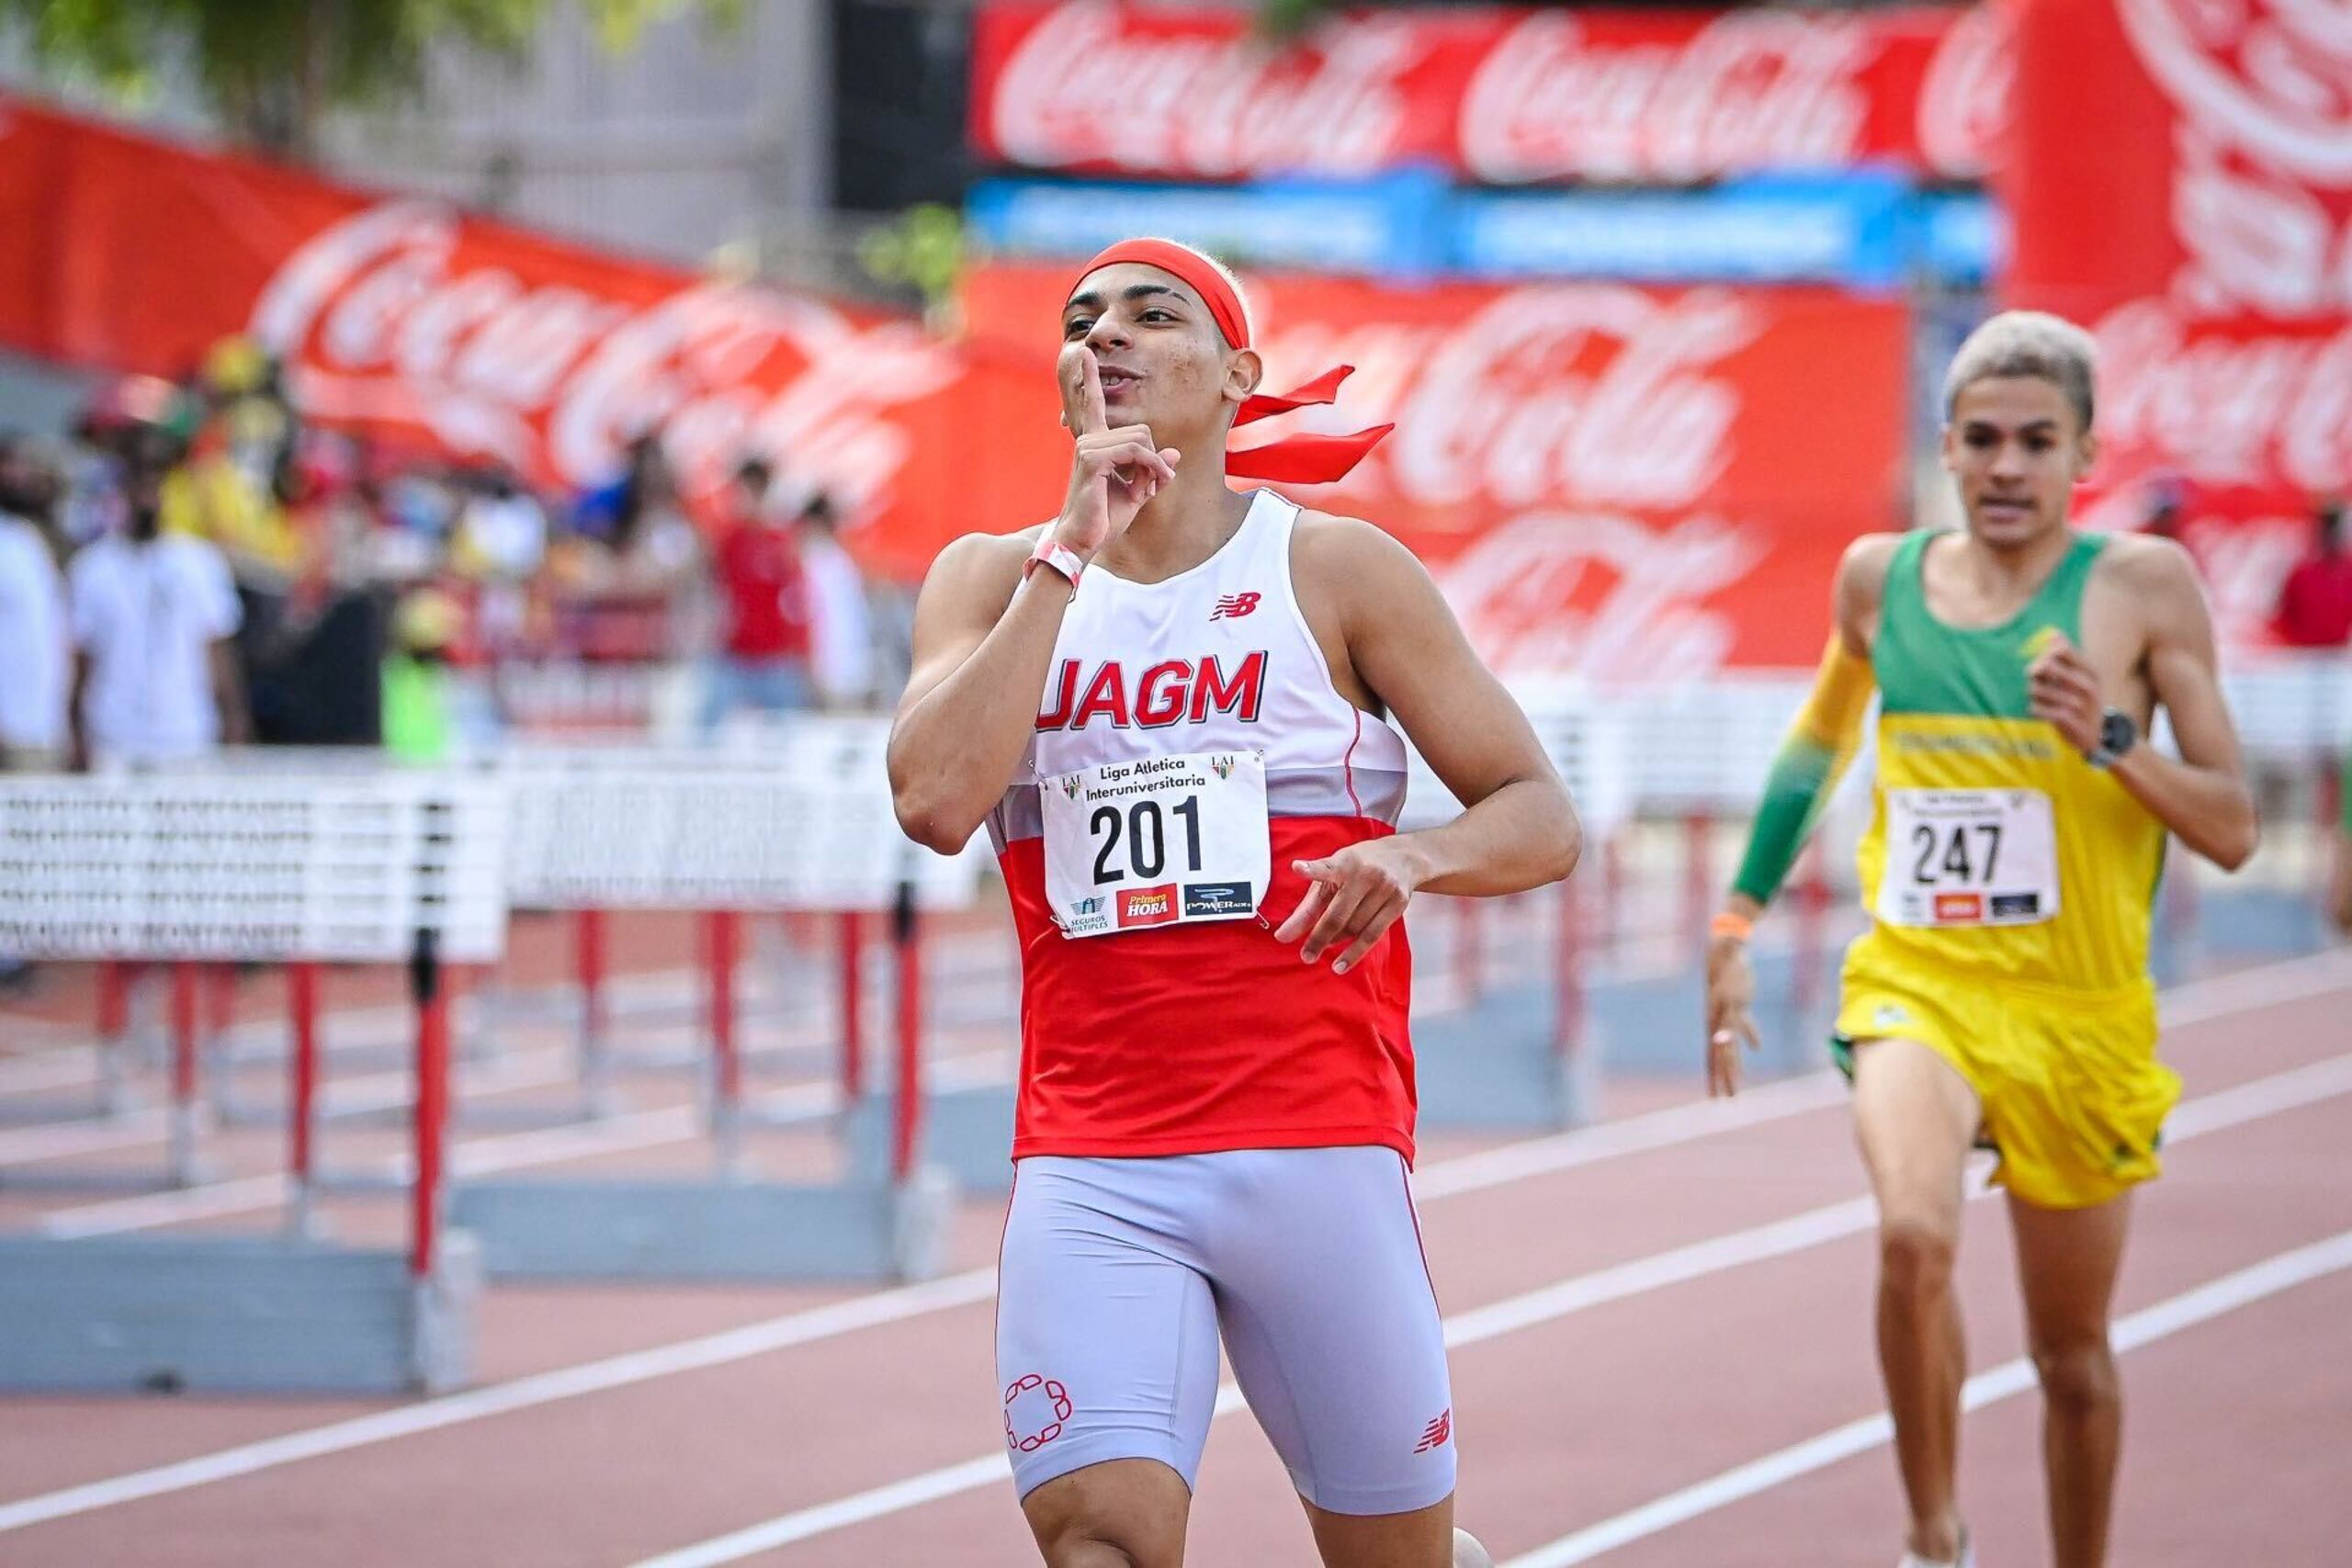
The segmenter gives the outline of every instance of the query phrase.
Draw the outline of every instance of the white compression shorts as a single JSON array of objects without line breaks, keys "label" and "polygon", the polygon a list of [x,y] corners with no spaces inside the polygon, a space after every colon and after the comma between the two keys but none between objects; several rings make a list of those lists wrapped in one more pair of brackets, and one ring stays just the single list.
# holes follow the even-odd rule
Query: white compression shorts
[{"label": "white compression shorts", "polygon": [[1237,1151],[1148,1158],[1035,1156],[1019,1161],[1001,1249],[996,1353],[1008,1447],[1020,1495],[1083,1466],[1117,1459],[1159,1460],[1193,1485],[1215,1407],[1220,1333],[1242,1392],[1306,1501],[1332,1513],[1390,1514],[1431,1506],[1453,1492],[1456,1467],[1442,1333],[1401,1156],[1381,1146]]}]

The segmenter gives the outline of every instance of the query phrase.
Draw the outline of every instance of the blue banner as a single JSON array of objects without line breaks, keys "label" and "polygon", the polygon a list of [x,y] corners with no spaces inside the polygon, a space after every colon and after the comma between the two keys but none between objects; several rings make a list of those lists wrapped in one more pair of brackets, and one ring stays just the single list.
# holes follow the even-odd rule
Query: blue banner
[{"label": "blue banner", "polygon": [[1122,238],[1147,233],[1189,242],[1242,265],[1408,278],[1444,275],[1476,278],[1611,278],[1642,282],[1827,283],[1864,290],[1892,289],[1917,277],[1961,288],[1983,284],[1996,271],[2006,232],[1996,206],[1982,194],[1919,193],[1894,173],[1755,178],[1704,190],[1487,192],[1453,190],[1434,173],[1409,172],[1361,182],[1275,182],[1227,187],[990,178],[972,187],[966,212],[974,239],[1001,254],[1080,256]]},{"label": "blue banner", "polygon": [[1889,288],[1902,281],[1907,269],[1909,187],[1897,176],[1856,175],[1820,179],[1757,180],[1692,192],[1575,192],[1463,196],[1457,199],[1453,261],[1462,272],[1479,276],[1610,277],[1640,281],[1836,282],[1857,288]]},{"label": "blue banner", "polygon": [[1193,243],[1237,264],[1416,277],[1434,271],[1444,260],[1446,185],[1437,174],[1408,171],[1360,182],[1268,182],[1238,186],[1183,186],[1120,183],[989,179],[972,186],[965,213],[975,238],[999,252],[1017,254],[1084,255],[1121,239],[1146,234]]}]

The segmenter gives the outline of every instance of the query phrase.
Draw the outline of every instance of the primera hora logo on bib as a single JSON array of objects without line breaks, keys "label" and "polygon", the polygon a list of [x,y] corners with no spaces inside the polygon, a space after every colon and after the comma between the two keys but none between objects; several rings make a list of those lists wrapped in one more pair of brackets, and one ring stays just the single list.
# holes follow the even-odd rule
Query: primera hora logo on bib
[{"label": "primera hora logo on bib", "polygon": [[1176,886],[1169,884],[1145,888],[1122,890],[1117,895],[1117,925],[1122,929],[1150,926],[1172,922],[1179,917],[1175,904]]}]

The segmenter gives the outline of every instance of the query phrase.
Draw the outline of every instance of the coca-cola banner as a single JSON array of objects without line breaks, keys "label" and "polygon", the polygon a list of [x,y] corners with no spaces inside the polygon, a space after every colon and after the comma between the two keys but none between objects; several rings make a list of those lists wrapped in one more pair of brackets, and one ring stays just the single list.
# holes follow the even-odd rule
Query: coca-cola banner
[{"label": "coca-cola banner", "polygon": [[2257,640],[2286,566],[2307,546],[2312,497],[2352,489],[2352,18],[2336,0],[2027,0],[2019,24],[2018,135],[2005,184],[2016,227],[2008,291],[2017,302],[2057,310],[2089,326],[2100,341],[2102,457],[2089,517],[2098,525],[2132,525],[2161,493],[2185,501],[2188,541],[2206,566],[2227,640]]},{"label": "coca-cola banner", "polygon": [[248,332],[285,357],[296,399],[310,417],[463,456],[498,456],[539,484],[563,491],[607,480],[630,437],[659,427],[691,481],[713,483],[749,450],[772,451],[796,477],[832,491],[854,517],[886,531],[937,481],[911,461],[965,378],[965,360],[907,321],[776,292],[724,284],[549,240],[427,201],[377,197],[260,163],[197,152],[0,99],[0,344],[62,361],[177,377],[223,334]]},{"label": "coca-cola banner", "polygon": [[[1903,488],[1907,321],[1900,305],[1819,289],[1657,288],[1600,284],[1468,285],[1400,288],[1363,280],[1283,275],[1249,277],[1260,343],[1277,383],[1344,361],[1358,367],[1335,408],[1283,424],[1343,430],[1392,419],[1399,427],[1342,485],[1296,492],[1308,503],[1370,518],[1398,535],[1430,564],[1487,657],[1513,675],[1581,673],[1604,682],[1679,677],[1729,664],[1802,666],[1815,658],[1837,555],[1856,533],[1890,525]],[[1052,378],[1059,309],[1071,280],[1067,268],[991,266],[971,276],[964,300],[976,354],[1018,370],[1019,390],[991,400],[974,439],[1028,460],[1019,493],[975,498],[999,513],[982,522],[970,512],[936,518],[938,543],[968,526],[1014,526],[1051,515],[1069,459]]]},{"label": "coca-cola banner", "polygon": [[1291,174],[1360,175],[1405,164],[1431,164],[1485,182],[1515,183],[1564,179],[1679,184],[1761,170],[1845,168],[1867,161],[1944,178],[1981,175],[2005,114],[2009,60],[2004,14],[1995,6],[1919,6],[1839,12],[1758,9],[1675,12],[1519,8],[1358,11],[1326,20],[1295,43],[1272,47],[1255,36],[1253,7],[1173,8],[1100,0],[999,0],[981,8],[976,25],[969,137],[987,156],[1028,166],[1214,180]]}]

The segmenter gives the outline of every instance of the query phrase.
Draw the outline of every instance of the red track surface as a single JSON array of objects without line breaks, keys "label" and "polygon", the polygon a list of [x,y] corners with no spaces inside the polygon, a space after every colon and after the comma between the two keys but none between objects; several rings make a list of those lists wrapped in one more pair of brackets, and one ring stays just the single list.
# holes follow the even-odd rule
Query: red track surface
[{"label": "red track surface", "polygon": [[[626,1564],[1000,1452],[987,1292],[967,1281],[957,1303],[705,1367],[491,1415],[11,1528],[9,1505],[393,1405],[177,1399],[0,1401],[0,1564],[26,1565],[345,1563]],[[1785,1113],[1466,1191],[1450,1160],[1498,1141],[1442,1140],[1424,1159],[1423,1225],[1441,1296],[1458,1330],[1489,1331],[1453,1352],[1463,1517],[1504,1561],[1880,1410],[1868,1319],[1872,1247],[1866,1225],[1743,1262],[1755,1230],[1864,1192],[1840,1102]],[[2352,1269],[2339,1269],[2233,1308],[2125,1356],[2129,1419],[2117,1562],[2135,1568],[2316,1568],[2343,1562],[2352,1526]],[[2189,1084],[2167,1175],[2142,1201],[2118,1312],[2129,1314],[2269,1258],[2352,1231],[2352,1071],[2303,1075],[2261,1106],[2213,1096],[2351,1052],[2352,962],[2341,956],[2211,982],[2177,998],[2165,1050]],[[1899,1520],[1891,1456],[1878,1446],[1630,1540],[1596,1561],[1681,1568],[1883,1568],[1895,1559]],[[488,1384],[856,1298],[853,1291],[498,1288],[484,1303],[480,1374]],[[891,1568],[1033,1562],[1008,1483],[991,1478],[924,1502],[912,1497],[743,1562]],[[1223,1568],[1312,1562],[1306,1529],[1272,1450],[1239,1412],[1217,1421],[1202,1473],[1189,1560]],[[2030,1392],[1973,1413],[1965,1424],[1962,1496],[1988,1568],[2043,1563],[2035,1401]],[[2022,1350],[2000,1201],[1972,1204],[1962,1273],[1974,1368],[1994,1368]],[[1481,1308],[1572,1279],[1609,1300],[1551,1303],[1506,1333]],[[991,1262],[997,1212],[971,1204],[955,1241],[954,1270]],[[398,1235],[395,1203],[334,1205],[341,1235]],[[269,1168],[274,1134],[232,1133],[214,1145],[237,1168]],[[336,1128],[324,1145],[332,1160],[397,1148],[398,1134]],[[1687,1089],[1625,1084],[1611,1111],[1649,1112]],[[815,1140],[785,1136],[764,1145],[772,1159],[819,1160]],[[0,1201],[0,1223],[18,1224],[67,1200]],[[1670,1281],[1647,1259],[1711,1241]],[[611,1157],[634,1163],[695,1158],[691,1145]],[[267,1208],[210,1224],[266,1223]]]}]

